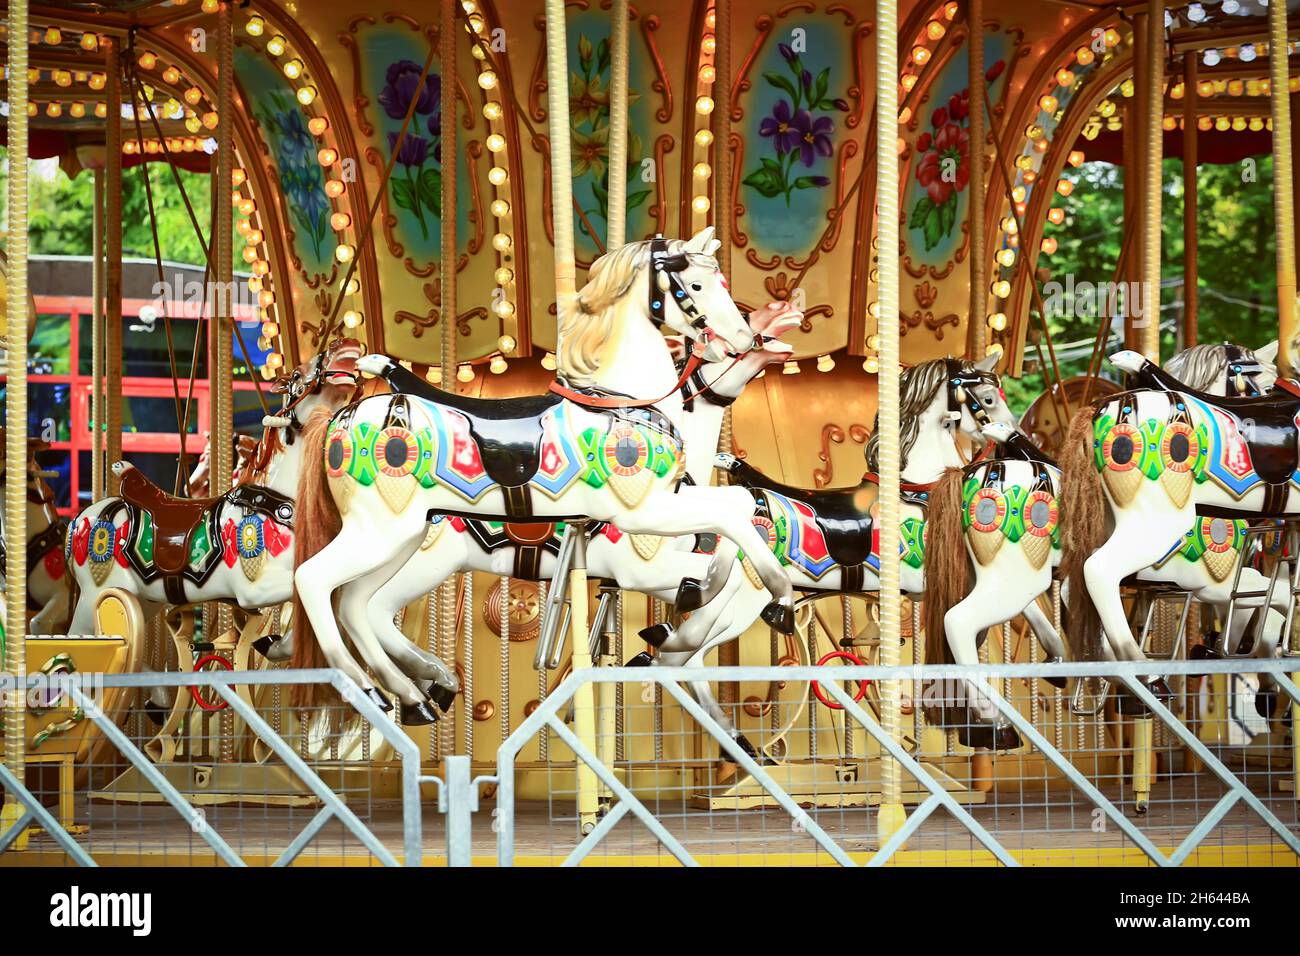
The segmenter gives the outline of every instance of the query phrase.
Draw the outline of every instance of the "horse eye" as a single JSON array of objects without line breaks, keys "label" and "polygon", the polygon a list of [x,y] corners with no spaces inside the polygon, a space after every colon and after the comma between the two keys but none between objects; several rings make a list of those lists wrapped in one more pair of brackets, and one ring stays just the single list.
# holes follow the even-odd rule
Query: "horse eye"
[{"label": "horse eye", "polygon": [[697,292],[702,292],[702,285],[699,283],[692,283],[691,286],[692,291]]},{"label": "horse eye", "polygon": [[992,406],[994,403],[993,399],[990,397],[984,399],[986,405]]}]

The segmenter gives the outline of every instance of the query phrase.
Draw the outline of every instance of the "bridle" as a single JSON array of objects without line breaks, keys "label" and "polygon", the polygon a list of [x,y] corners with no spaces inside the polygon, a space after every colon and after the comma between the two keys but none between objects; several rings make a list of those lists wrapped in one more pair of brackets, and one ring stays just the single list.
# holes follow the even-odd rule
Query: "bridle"
[{"label": "bridle", "polygon": [[959,360],[950,357],[945,359],[947,378],[946,386],[949,412],[959,412],[964,408],[971,413],[977,425],[982,426],[990,424],[992,420],[974,390],[976,386],[985,385],[1000,389],[1000,382],[995,373],[968,366]]},{"label": "bridle", "polygon": [[1224,342],[1227,365],[1225,372],[1225,392],[1228,396],[1249,397],[1262,395],[1263,391],[1259,386],[1257,377],[1264,372],[1265,368],[1252,351],[1231,343]]},{"label": "bridle", "polygon": [[[682,383],[680,387],[684,411],[691,411],[696,398],[723,409],[728,408],[739,398],[739,394],[727,396],[714,391],[714,386],[738,363],[745,353],[736,353],[728,351],[727,357],[732,359],[731,363],[711,381],[705,379],[703,366],[699,365],[690,373],[687,381]],[[755,348],[761,348],[768,343],[776,340],[776,336],[771,336],[761,333],[755,333]],[[688,360],[684,358],[676,361],[675,366],[680,373]]]},{"label": "bridle", "polygon": [[[691,253],[669,253],[667,240],[657,235],[650,243],[648,291],[648,315],[655,328],[662,330],[667,324],[665,316],[666,294],[671,293],[672,301],[698,333],[680,371],[678,380],[665,395],[650,399],[636,399],[628,396],[610,395],[594,395],[573,389],[556,380],[549,384],[550,391],[578,404],[595,408],[642,408],[654,405],[675,392],[684,389],[699,373],[703,358],[694,345],[707,345],[716,336],[708,324],[708,317],[696,304],[680,275],[691,265]],[[761,345],[760,336],[755,335],[747,352]],[[735,353],[733,360],[723,374],[736,364],[745,353]],[[709,386],[700,375],[699,380],[706,390]],[[702,389],[698,388],[690,397],[700,394]]]}]

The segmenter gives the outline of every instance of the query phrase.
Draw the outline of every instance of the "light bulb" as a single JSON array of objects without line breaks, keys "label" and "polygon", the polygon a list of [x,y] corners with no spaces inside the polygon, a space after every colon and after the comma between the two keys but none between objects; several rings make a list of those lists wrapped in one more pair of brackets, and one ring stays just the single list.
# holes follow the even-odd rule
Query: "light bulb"
[{"label": "light bulb", "polygon": [[337,212],[331,215],[331,227],[337,231],[341,231],[348,228],[351,223],[351,219],[350,215],[344,212]]},{"label": "light bulb", "polygon": [[474,378],[474,373],[471,365],[463,364],[458,367],[456,376],[458,381],[465,383],[471,382]]},{"label": "light bulb", "polygon": [[265,26],[265,22],[260,15],[254,13],[245,24],[245,28],[248,34],[252,36],[261,36],[264,32]]},{"label": "light bulb", "polygon": [[492,70],[485,70],[477,76],[477,82],[481,89],[486,90],[494,89],[497,85],[498,81],[497,75]]},{"label": "light bulb", "polygon": [[345,187],[343,182],[339,180],[328,180],[325,185],[326,194],[332,198],[338,198],[344,191]]},{"label": "light bulb", "polygon": [[346,310],[342,316],[342,320],[345,327],[352,329],[360,327],[363,323],[363,318],[360,312],[356,310]]},{"label": "light bulb", "polygon": [[556,357],[553,353],[549,351],[545,353],[541,362],[542,367],[550,371],[555,371],[557,367]]},{"label": "light bulb", "polygon": [[501,199],[495,199],[490,205],[490,209],[493,215],[498,218],[502,218],[510,214],[510,206],[507,200]]},{"label": "light bulb", "polygon": [[996,331],[1001,331],[1005,329],[1007,321],[1006,313],[996,312],[989,315],[987,322],[990,327]]},{"label": "light bulb", "polygon": [[713,110],[715,105],[714,100],[710,97],[706,96],[702,96],[697,99],[695,106],[696,112],[702,115],[710,114]]},{"label": "light bulb", "polygon": [[506,267],[500,267],[494,271],[494,279],[499,286],[504,286],[510,283],[515,278],[512,270]]},{"label": "light bulb", "polygon": [[502,334],[498,340],[498,346],[502,353],[506,353],[513,352],[517,346],[517,342],[514,337],[508,334]]},{"label": "light bulb", "polygon": [[800,368],[798,362],[794,360],[784,362],[782,371],[784,375],[794,375],[800,373]]},{"label": "light bulb", "polygon": [[308,85],[300,88],[296,91],[296,98],[301,105],[310,105],[317,98],[317,89],[313,86]]},{"label": "light bulb", "polygon": [[343,263],[348,263],[354,258],[355,250],[353,246],[346,244],[339,244],[335,250],[335,257],[338,262]]},{"label": "light bulb", "polygon": [[503,167],[495,166],[490,169],[488,176],[490,182],[496,186],[502,186],[508,181],[508,173]]},{"label": "light bulb", "polygon": [[327,167],[334,165],[338,159],[338,152],[332,148],[326,147],[319,150],[317,155],[318,161],[322,167]]},{"label": "light bulb", "polygon": [[694,212],[703,214],[708,211],[710,207],[710,201],[708,197],[704,195],[697,195],[692,200],[692,208]]},{"label": "light bulb", "polygon": [[507,370],[508,364],[505,358],[499,354],[493,356],[489,364],[490,371],[494,374],[502,374]]},{"label": "light bulb", "polygon": [[713,141],[714,137],[710,130],[706,129],[701,129],[696,132],[694,139],[697,145],[701,147],[708,147]]},{"label": "light bulb", "polygon": [[279,328],[278,323],[271,321],[263,322],[261,329],[263,336],[269,339],[275,338],[279,333]]},{"label": "light bulb", "polygon": [[297,79],[302,73],[304,69],[304,64],[300,59],[295,58],[288,61],[283,65],[282,69],[285,75],[290,79]]},{"label": "light bulb", "polygon": [[509,234],[503,233],[498,233],[493,236],[492,242],[493,248],[500,252],[508,252],[512,245],[512,240]]},{"label": "light bulb", "polygon": [[285,52],[287,44],[285,38],[281,35],[277,34],[270,38],[267,42],[266,46],[267,52],[274,56],[280,56]]},{"label": "light bulb", "polygon": [[835,366],[835,362],[832,356],[828,354],[819,357],[817,361],[817,368],[819,372],[830,372]]},{"label": "light bulb", "polygon": [[506,140],[501,134],[493,133],[487,137],[486,142],[487,148],[492,152],[500,152],[506,148]]},{"label": "light bulb", "polygon": [[329,122],[327,118],[322,116],[318,116],[308,120],[308,129],[311,134],[318,137],[324,134],[329,129]]}]

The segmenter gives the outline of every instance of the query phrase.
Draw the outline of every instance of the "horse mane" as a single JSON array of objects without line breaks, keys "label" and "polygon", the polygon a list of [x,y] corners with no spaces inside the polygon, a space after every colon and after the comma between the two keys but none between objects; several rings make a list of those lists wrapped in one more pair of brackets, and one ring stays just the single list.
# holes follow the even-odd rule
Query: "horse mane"
[{"label": "horse mane", "polygon": [[[911,367],[903,371],[900,378],[900,468],[906,467],[909,454],[919,435],[920,415],[931,402],[947,377],[946,360],[934,359]],[[873,422],[873,430],[864,449],[869,472],[879,473],[879,417],[878,412]],[[974,368],[973,363],[962,360],[962,370],[966,371]]]},{"label": "horse mane", "polygon": [[[1203,391],[1211,389],[1223,376],[1227,358],[1226,347],[1221,344],[1200,344],[1186,349],[1172,357],[1164,364],[1164,369],[1177,378],[1190,388]],[[1254,355],[1250,349],[1242,349],[1248,355]]]},{"label": "horse mane", "polygon": [[237,466],[239,474],[237,485],[256,484],[264,480],[267,471],[273,458],[284,450],[285,446],[280,434],[280,429],[276,427],[266,427],[262,436],[250,453],[244,453],[241,448],[237,448]]}]

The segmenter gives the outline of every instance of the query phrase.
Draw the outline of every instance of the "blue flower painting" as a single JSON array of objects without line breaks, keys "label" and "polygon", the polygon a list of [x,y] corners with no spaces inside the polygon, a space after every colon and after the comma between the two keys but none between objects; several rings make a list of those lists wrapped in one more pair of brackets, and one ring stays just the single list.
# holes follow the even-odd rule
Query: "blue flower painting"
[{"label": "blue flower painting", "polygon": [[331,204],[324,187],[325,175],[316,158],[317,143],[307,128],[306,118],[291,88],[279,72],[257,52],[244,47],[237,47],[234,58],[237,76],[249,100],[254,104],[253,112],[276,165],[279,183],[293,230],[295,252],[308,275],[326,274],[331,270],[337,238],[329,223]]}]

